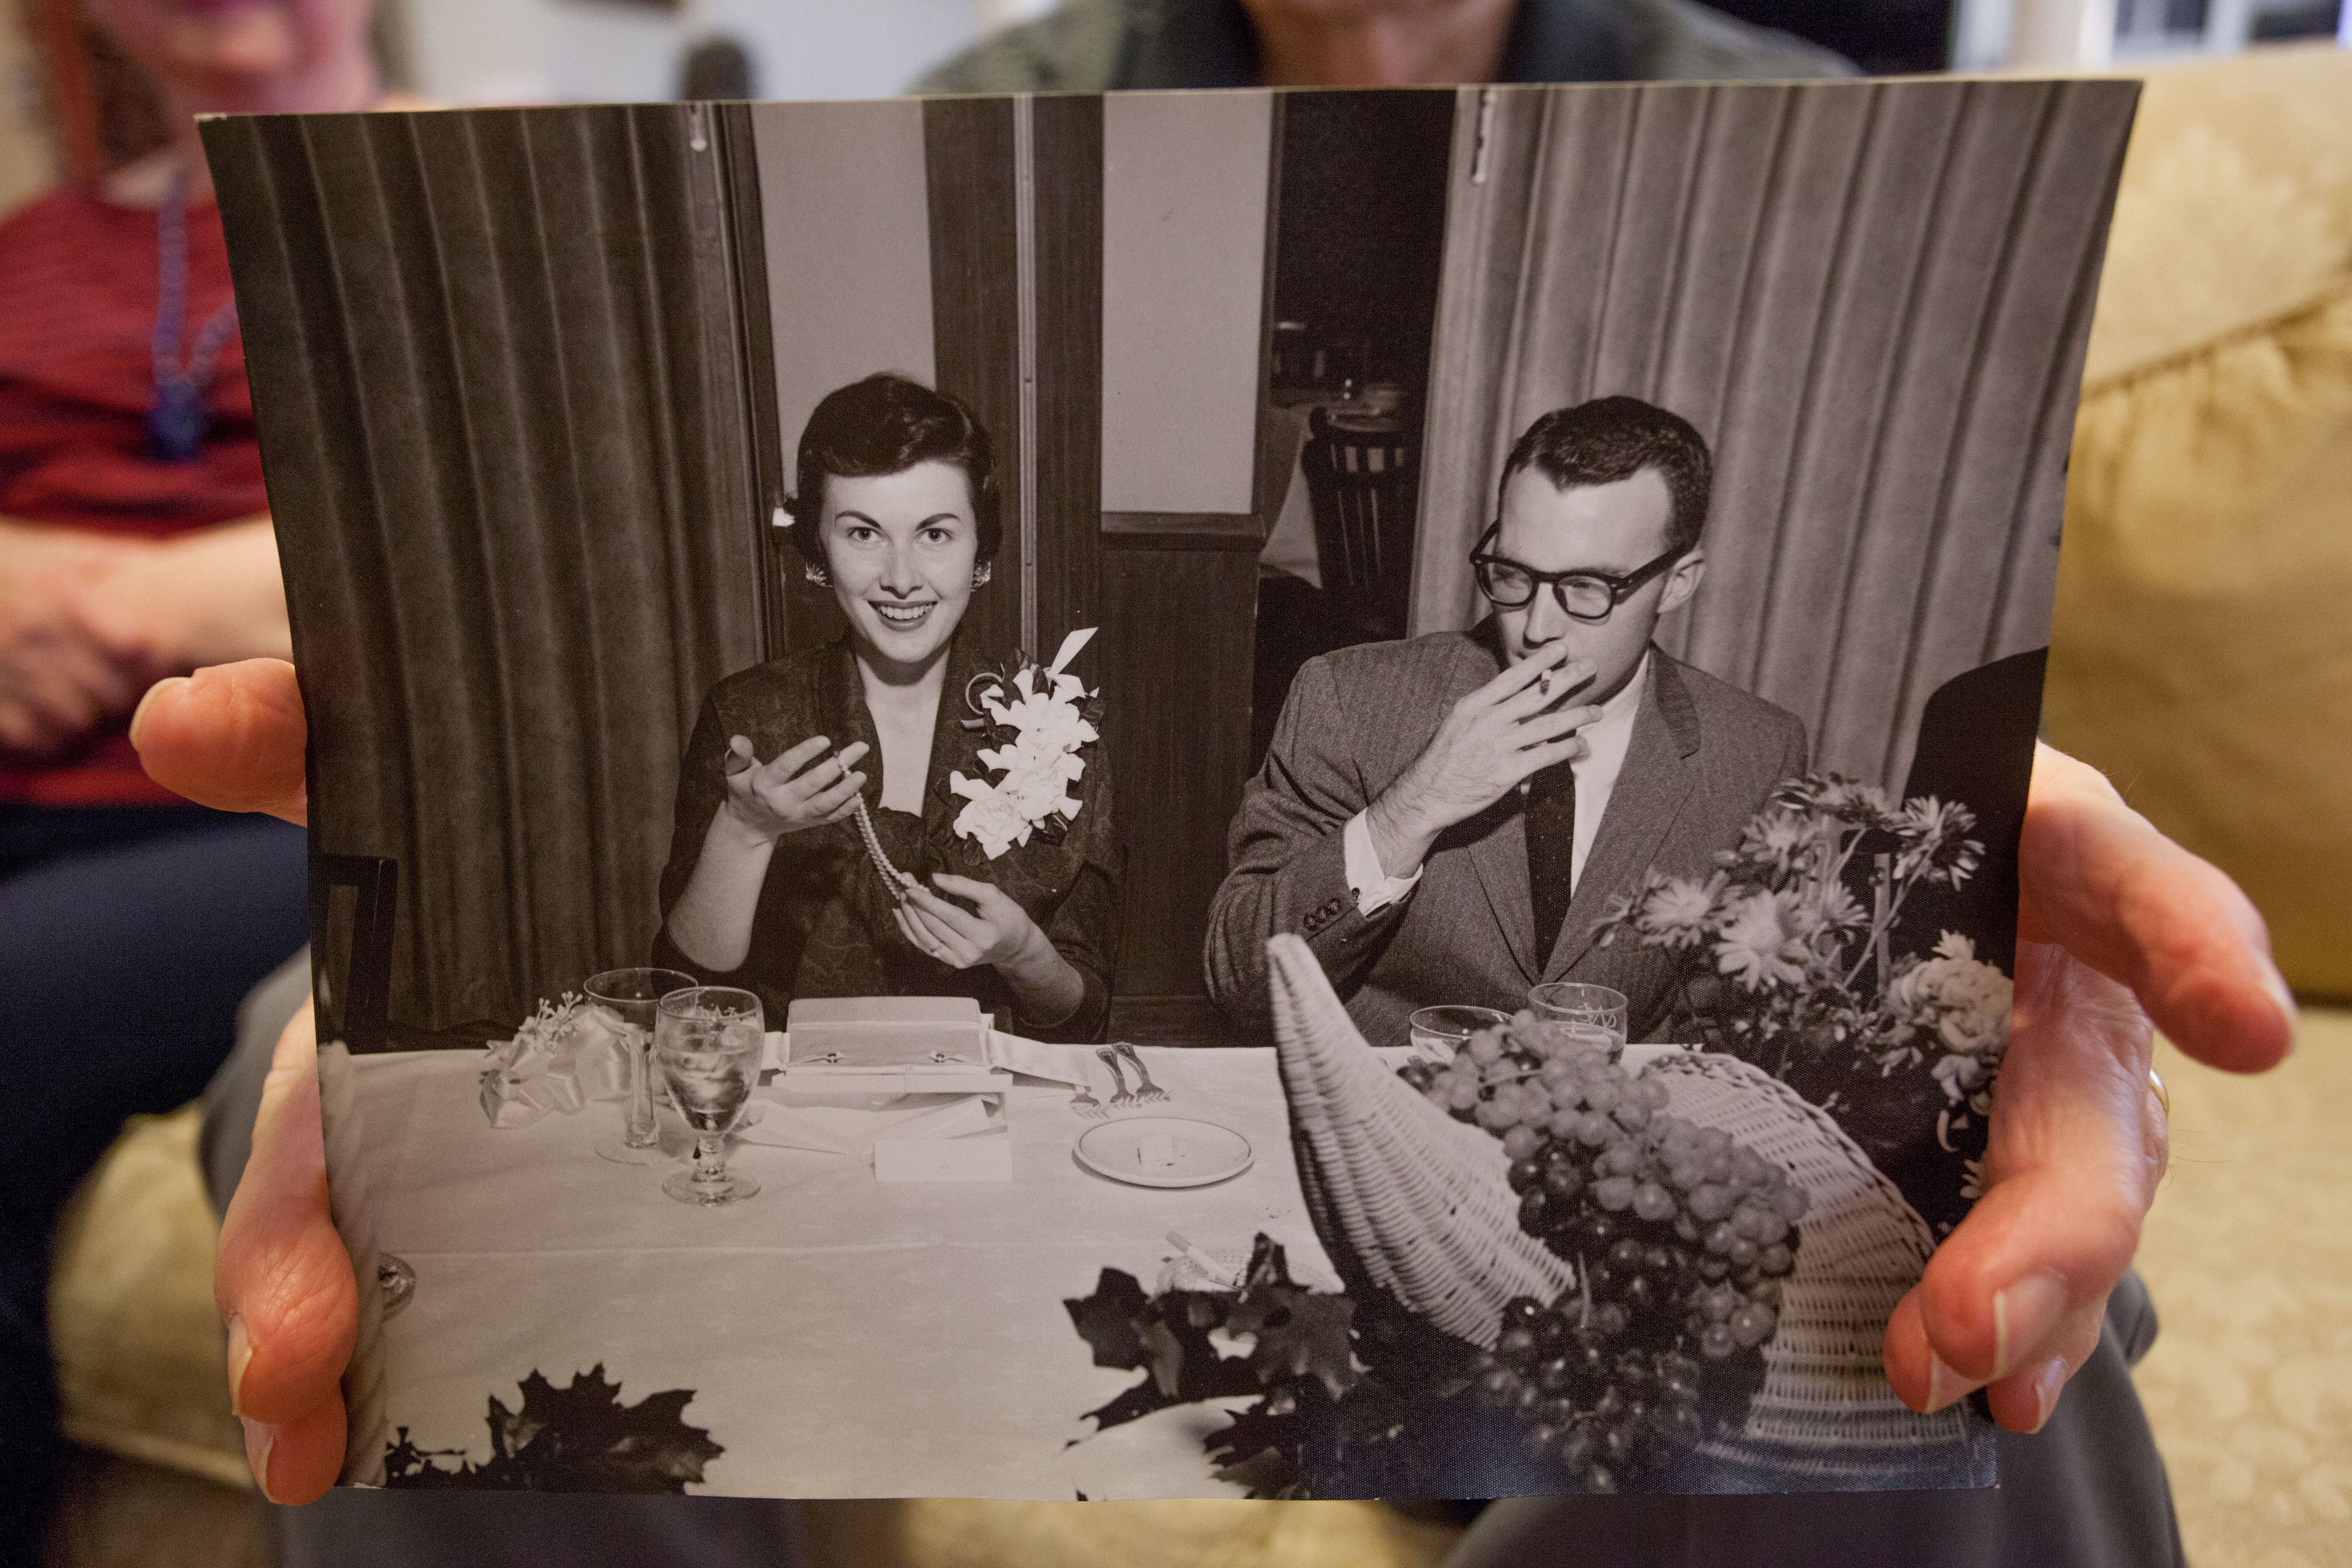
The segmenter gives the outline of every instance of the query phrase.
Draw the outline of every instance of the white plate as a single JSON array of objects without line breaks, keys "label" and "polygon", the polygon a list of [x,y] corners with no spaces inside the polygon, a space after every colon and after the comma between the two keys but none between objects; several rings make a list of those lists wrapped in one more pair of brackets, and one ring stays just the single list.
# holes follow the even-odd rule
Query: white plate
[{"label": "white plate", "polygon": [[[1240,1133],[1216,1124],[1186,1118],[1143,1116],[1108,1121],[1089,1130],[1078,1138],[1075,1151],[1080,1162],[1098,1173],[1129,1184],[1154,1187],[1177,1188],[1204,1185],[1225,1180],[1247,1169],[1254,1158],[1250,1144]],[[1143,1139],[1159,1133],[1174,1139],[1175,1163],[1145,1169],[1139,1155]]]}]

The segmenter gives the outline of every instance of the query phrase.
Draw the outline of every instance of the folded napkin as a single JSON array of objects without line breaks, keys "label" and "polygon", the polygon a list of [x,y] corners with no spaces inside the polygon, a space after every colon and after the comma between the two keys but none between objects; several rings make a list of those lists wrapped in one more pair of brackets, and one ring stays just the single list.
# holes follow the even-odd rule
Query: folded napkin
[{"label": "folded napkin", "polygon": [[634,1047],[631,1030],[606,1007],[569,997],[560,1006],[542,1002],[538,1014],[509,1040],[488,1044],[479,1094],[480,1103],[493,1128],[511,1128],[531,1124],[550,1112],[574,1113],[589,1101],[624,1099],[630,1080],[628,1054]]},{"label": "folded napkin", "polygon": [[1095,1058],[1092,1046],[1048,1044],[992,1029],[987,1037],[986,1058],[989,1067],[1004,1068],[1022,1075],[1060,1082],[1074,1087],[1087,1087]]}]

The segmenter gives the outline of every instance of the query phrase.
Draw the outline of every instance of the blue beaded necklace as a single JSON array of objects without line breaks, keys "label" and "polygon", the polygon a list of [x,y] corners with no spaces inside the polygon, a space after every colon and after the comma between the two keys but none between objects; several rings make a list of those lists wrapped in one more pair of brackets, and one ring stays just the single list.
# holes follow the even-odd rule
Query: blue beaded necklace
[{"label": "blue beaded necklace", "polygon": [[158,217],[159,267],[157,309],[152,341],[154,399],[147,416],[147,430],[154,455],[163,461],[184,464],[198,458],[211,421],[204,396],[215,370],[218,355],[237,326],[234,296],[216,308],[200,327],[184,362],[180,352],[188,283],[187,220],[189,177],[184,168],[174,171]]}]

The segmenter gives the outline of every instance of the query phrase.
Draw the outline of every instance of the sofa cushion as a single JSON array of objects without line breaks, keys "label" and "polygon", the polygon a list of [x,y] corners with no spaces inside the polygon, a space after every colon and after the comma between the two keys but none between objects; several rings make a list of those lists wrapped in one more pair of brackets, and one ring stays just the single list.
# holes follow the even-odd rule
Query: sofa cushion
[{"label": "sofa cushion", "polygon": [[216,1226],[200,1181],[195,1155],[199,1114],[193,1105],[168,1116],[135,1118],[75,1195],[56,1234],[49,1315],[68,1436],[78,1443],[241,1487],[250,1486],[240,1426],[229,1407],[222,1329],[210,1291]]},{"label": "sofa cushion", "polygon": [[2352,989],[2352,53],[2293,50],[2157,73],[2151,79],[2120,192],[2074,445],[2044,716],[2051,742],[2101,767],[2156,825],[2236,876],[2269,919],[2282,969],[2299,992],[2347,996]]}]

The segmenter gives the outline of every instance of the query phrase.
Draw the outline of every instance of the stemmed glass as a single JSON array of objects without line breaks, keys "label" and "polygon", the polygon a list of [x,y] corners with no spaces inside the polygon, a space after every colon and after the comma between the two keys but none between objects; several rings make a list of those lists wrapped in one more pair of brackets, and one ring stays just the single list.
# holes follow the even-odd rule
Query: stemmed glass
[{"label": "stemmed glass", "polygon": [[1474,1032],[1508,1022],[1508,1016],[1497,1009],[1465,1005],[1427,1006],[1412,1013],[1409,1020],[1411,1046],[1424,1058],[1440,1063],[1448,1062]]},{"label": "stemmed glass", "polygon": [[1529,992],[1529,1005],[1540,1018],[1560,1025],[1571,1034],[1583,1035],[1602,1047],[1613,1062],[1622,1057],[1628,1037],[1629,1004],[1626,994],[1609,987],[1580,983],[1558,982],[1537,986]]},{"label": "stemmed glass", "polygon": [[667,994],[657,1002],[653,1054],[674,1101],[698,1136],[693,1164],[664,1180],[663,1191],[680,1202],[708,1206],[733,1204],[758,1194],[761,1184],[749,1178],[730,1175],[725,1166],[725,1139],[741,1116],[760,1070],[764,1041],[761,1000],[751,992],[730,987],[698,986]]},{"label": "stemmed glass", "polygon": [[645,1165],[673,1163],[676,1157],[662,1152],[655,1111],[651,1055],[657,1002],[666,994],[696,986],[694,976],[670,969],[635,967],[604,971],[591,977],[583,987],[591,1004],[606,1011],[623,1035],[627,1073],[624,1131],[619,1138],[601,1141],[594,1150],[600,1157],[620,1164]]}]

